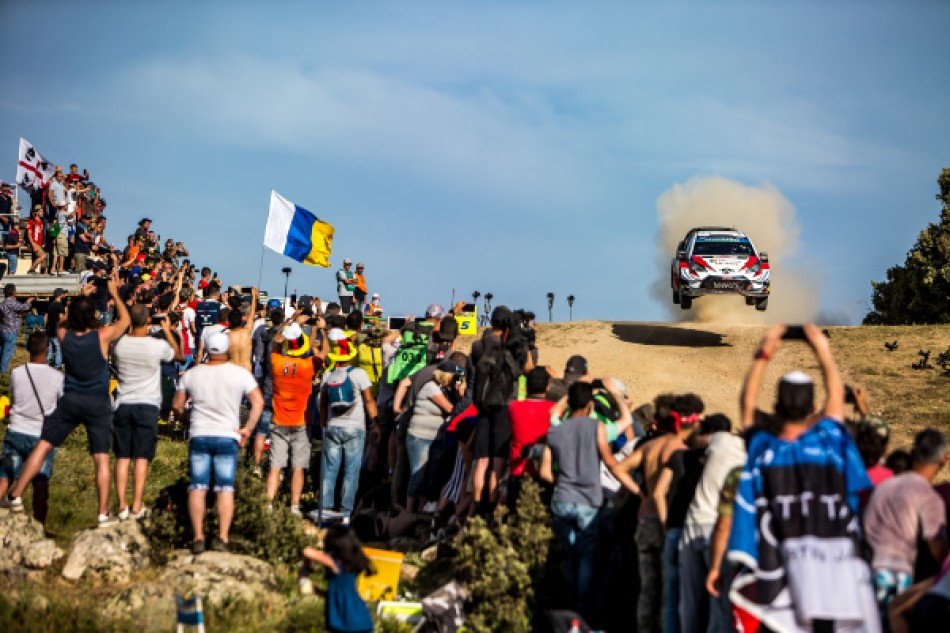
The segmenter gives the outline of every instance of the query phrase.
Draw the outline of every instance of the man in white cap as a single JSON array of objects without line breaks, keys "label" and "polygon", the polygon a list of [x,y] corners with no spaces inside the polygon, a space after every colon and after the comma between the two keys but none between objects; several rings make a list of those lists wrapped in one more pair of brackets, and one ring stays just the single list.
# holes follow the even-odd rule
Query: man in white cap
[{"label": "man in white cap", "polygon": [[[208,362],[189,369],[182,377],[173,404],[176,415],[182,415],[188,396],[192,399],[189,451],[189,511],[194,533],[192,552],[197,555],[205,551],[204,518],[207,492],[213,480],[217,499],[219,536],[211,546],[215,551],[227,551],[229,530],[234,510],[234,483],[239,451],[253,432],[264,406],[264,400],[256,380],[251,372],[228,361],[229,338],[226,332],[214,332],[207,339]],[[240,407],[245,396],[251,407],[245,427],[240,427]]]},{"label": "man in white cap", "polygon": [[324,375],[320,390],[320,419],[323,430],[322,475],[320,502],[322,511],[332,510],[335,500],[335,489],[338,476],[342,466],[344,474],[340,512],[345,524],[349,524],[349,517],[354,507],[365,440],[367,418],[371,421],[374,434],[379,432],[379,420],[375,401],[371,390],[372,384],[364,369],[352,365],[358,354],[357,346],[348,338],[343,330],[335,328],[328,331],[329,348],[328,357],[334,364],[334,369]]},{"label": "man in white cap", "polygon": [[353,304],[355,285],[354,273],[351,271],[352,261],[348,258],[343,259],[343,268],[336,272],[337,291],[340,301],[341,308],[344,315],[349,313],[353,308]]},{"label": "man in white cap", "polygon": [[373,293],[371,296],[371,301],[367,303],[364,310],[365,316],[382,317],[384,313],[384,310],[380,303],[380,298],[378,293]]}]

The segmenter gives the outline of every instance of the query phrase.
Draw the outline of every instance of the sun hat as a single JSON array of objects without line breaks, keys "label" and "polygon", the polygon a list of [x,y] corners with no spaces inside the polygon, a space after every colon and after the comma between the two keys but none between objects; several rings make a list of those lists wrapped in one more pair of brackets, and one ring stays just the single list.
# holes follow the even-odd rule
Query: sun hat
[{"label": "sun hat", "polygon": [[220,355],[227,354],[229,349],[229,335],[222,331],[210,334],[207,341],[208,353],[211,355]]},{"label": "sun hat", "polygon": [[328,332],[329,348],[328,356],[332,361],[339,362],[345,362],[354,358],[357,354],[357,350],[355,346],[342,329],[334,328]]},{"label": "sun hat", "polygon": [[352,260],[348,258],[344,258],[343,263],[343,265],[348,265],[352,264]]},{"label": "sun hat", "polygon": [[366,331],[367,338],[376,341],[381,340],[386,337],[389,331],[384,325],[377,323],[370,326]]},{"label": "sun hat", "polygon": [[283,342],[282,351],[284,355],[295,357],[300,357],[305,355],[310,349],[309,340],[298,323],[292,323],[283,329],[282,334],[286,340]]}]

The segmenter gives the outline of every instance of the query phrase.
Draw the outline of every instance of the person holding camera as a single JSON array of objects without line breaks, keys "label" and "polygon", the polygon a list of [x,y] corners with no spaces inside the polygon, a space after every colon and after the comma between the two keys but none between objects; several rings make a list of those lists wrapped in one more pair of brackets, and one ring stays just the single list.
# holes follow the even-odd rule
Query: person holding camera
[{"label": "person holding camera", "polygon": [[[164,339],[151,337],[151,311],[147,305],[137,304],[130,309],[131,329],[114,346],[114,359],[118,380],[115,396],[116,409],[113,414],[113,451],[116,457],[115,480],[120,520],[144,518],[146,512],[142,504],[149,465],[155,454],[160,410],[162,402],[161,363],[175,360],[184,361],[178,343],[172,334],[168,317],[162,317],[159,322]],[[133,497],[131,508],[126,502],[127,486],[130,468],[133,464]]]}]

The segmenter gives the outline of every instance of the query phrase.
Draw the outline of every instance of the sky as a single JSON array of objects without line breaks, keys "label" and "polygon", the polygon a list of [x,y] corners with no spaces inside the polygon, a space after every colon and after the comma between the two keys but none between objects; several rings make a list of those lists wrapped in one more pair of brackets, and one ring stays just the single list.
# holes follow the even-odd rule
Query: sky
[{"label": "sky", "polygon": [[213,268],[227,284],[257,284],[271,188],[337,228],[330,270],[304,266],[271,251],[263,255],[262,286],[273,294],[283,293],[282,266],[291,266],[290,289],[328,299],[336,293],[332,274],[345,257],[365,263],[368,283],[390,313],[422,313],[427,304],[492,292],[497,303],[530,309],[546,320],[546,293],[555,292],[554,320],[568,319],[567,294],[575,295],[574,319],[663,320],[667,311],[649,290],[657,278],[658,198],[695,178],[716,177],[780,192],[796,213],[799,248],[787,265],[808,270],[824,318],[854,323],[869,309],[871,282],[902,261],[922,228],[939,217],[936,178],[950,163],[950,84],[944,80],[950,55],[949,2],[398,2],[254,2],[70,3],[0,2],[0,77],[0,143],[10,157],[0,179],[14,180],[17,140],[23,136],[51,161],[88,168],[108,203],[109,239],[121,245],[143,215],[152,218],[154,231],[188,244],[195,262]]}]

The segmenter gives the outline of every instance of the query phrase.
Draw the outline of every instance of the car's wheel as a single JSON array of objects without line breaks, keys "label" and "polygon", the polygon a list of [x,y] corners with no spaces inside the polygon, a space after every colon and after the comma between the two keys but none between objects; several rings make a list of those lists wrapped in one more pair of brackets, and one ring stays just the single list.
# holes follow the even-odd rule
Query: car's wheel
[{"label": "car's wheel", "polygon": [[672,300],[674,304],[679,304],[680,302],[680,295],[678,291],[673,289],[672,294]]},{"label": "car's wheel", "polygon": [[692,303],[693,297],[683,295],[680,298],[679,306],[680,304],[681,309],[686,310],[690,309]]},{"label": "car's wheel", "polygon": [[754,297],[749,296],[745,297],[745,303],[750,306],[755,304],[755,297]]},{"label": "car's wheel", "polygon": [[755,309],[758,311],[766,311],[768,306],[768,297],[764,297],[766,298],[761,298],[756,300],[755,305]]}]

